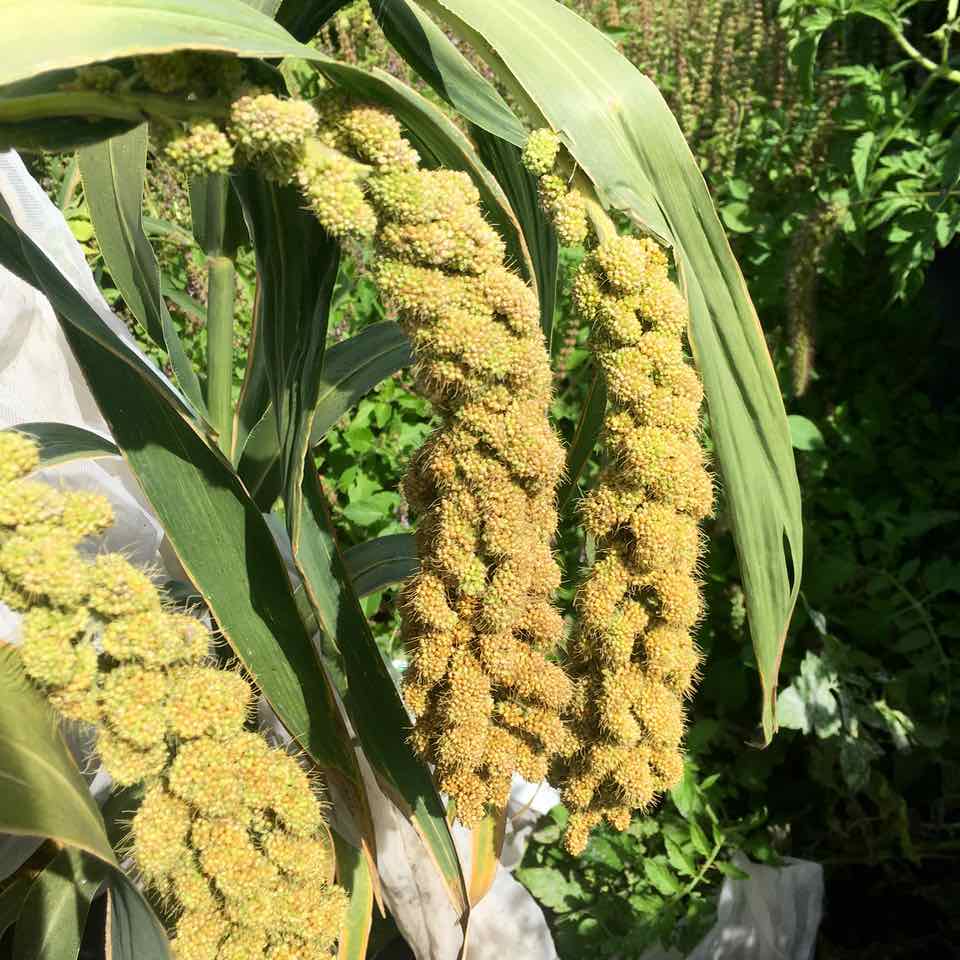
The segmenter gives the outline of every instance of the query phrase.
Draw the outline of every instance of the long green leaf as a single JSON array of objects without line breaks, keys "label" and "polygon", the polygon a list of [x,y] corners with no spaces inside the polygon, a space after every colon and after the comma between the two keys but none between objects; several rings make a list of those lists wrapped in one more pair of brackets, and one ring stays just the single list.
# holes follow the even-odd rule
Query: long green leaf
[{"label": "long green leaf", "polygon": [[51,71],[140,54],[158,54],[185,48],[233,53],[245,57],[313,57],[316,52],[293,40],[279,24],[240,0],[8,0],[0,5],[0,31],[5,51],[0,67],[0,86]]},{"label": "long green leaf", "polygon": [[110,441],[98,434],[75,425],[52,422],[25,422],[14,425],[11,429],[29,435],[37,441],[39,448],[40,461],[43,466],[51,466],[80,459],[92,459],[120,455],[119,449]]},{"label": "long green leaf", "polygon": [[24,674],[19,657],[12,647],[0,645],[0,831],[14,834],[55,838],[59,843],[90,852],[108,862],[113,861],[113,853],[107,840],[101,816],[60,735],[52,712]]},{"label": "long green leaf", "polygon": [[276,20],[283,26],[298,40],[305,43],[314,37],[328,20],[340,9],[348,5],[353,0],[283,0]]},{"label": "long green leaf", "polygon": [[337,960],[362,960],[366,957],[373,917],[374,897],[373,881],[367,859],[360,850],[334,832],[333,837],[336,850],[338,882],[347,892],[350,898],[348,910],[341,928],[338,946]]},{"label": "long green leaf", "polygon": [[340,554],[319,482],[313,470],[305,471],[300,540],[294,544],[294,558],[318,621],[326,635],[338,641],[348,685],[347,706],[363,750],[386,794],[410,817],[440,871],[453,902],[465,921],[468,903],[465,883],[441,801],[426,765],[415,757],[407,740],[411,721],[373,638]]},{"label": "long green leaf", "polygon": [[18,876],[9,883],[0,893],[0,939],[15,922],[19,914],[23,902],[30,888],[30,882],[26,877]]},{"label": "long green leaf", "polygon": [[370,4],[386,36],[397,51],[438,94],[473,124],[506,141],[522,147],[526,137],[525,128],[492,84],[481,76],[444,34],[416,3],[391,0],[370,0]]},{"label": "long green leaf", "polygon": [[318,400],[311,433],[311,445],[315,446],[320,443],[328,430],[368,392],[379,383],[410,364],[412,356],[409,340],[397,324],[391,321],[381,321],[370,325],[354,336],[331,347],[325,356]]},{"label": "long green leaf", "polygon": [[169,960],[170,953],[165,931],[133,884],[113,882],[108,890],[109,902],[109,935],[106,960]]},{"label": "long green leaf", "polygon": [[57,853],[31,885],[17,918],[14,937],[14,955],[20,960],[76,960],[94,896],[109,872],[103,862],[78,850],[66,848]]},{"label": "long green leaf", "polygon": [[540,113],[561,136],[575,159],[597,188],[602,199],[672,246],[691,312],[691,343],[707,394],[711,430],[743,577],[750,627],[762,685],[762,717],[765,740],[775,732],[776,681],[785,636],[799,588],[802,562],[802,529],[799,487],[782,398],[758,319],[701,174],[677,124],[655,86],[618,53],[608,39],[554,0],[427,0],[423,5],[469,42],[534,113]]},{"label": "long green leaf", "polygon": [[394,534],[373,539],[346,549],[343,554],[343,559],[357,596],[362,597],[404,580],[416,573],[418,562],[415,537],[409,534]]},{"label": "long green leaf", "polygon": [[294,503],[299,497],[304,460],[310,441],[310,430],[319,395],[330,303],[339,263],[339,248],[305,209],[297,191],[291,187],[280,187],[252,173],[237,178],[237,187],[255,249],[260,283],[258,326],[255,349],[259,350],[270,388],[271,417],[263,423],[268,430],[272,418],[275,447],[279,461],[291,540],[295,540],[299,513]]},{"label": "long green leaf", "polygon": [[167,350],[173,369],[184,392],[199,411],[205,411],[205,406],[198,378],[185,352],[161,292],[161,274],[157,257],[143,230],[142,205],[146,166],[148,137],[147,125],[143,124],[127,133],[79,151],[79,161],[85,188],[84,194],[101,252],[112,277],[126,304],[154,342]]},{"label": "long green leaf", "polygon": [[573,440],[567,452],[565,477],[558,493],[558,509],[562,512],[575,496],[579,488],[579,478],[589,459],[599,436],[607,403],[607,394],[605,380],[601,374],[595,372],[582,409],[581,414]]},{"label": "long green leaf", "polygon": [[[119,960],[170,960],[163,929],[137,889],[119,868],[104,828],[103,820],[58,730],[56,720],[42,697],[26,678],[14,648],[0,645],[0,832],[51,838],[59,844],[73,848],[70,856],[93,854],[107,871],[111,894],[124,903],[125,926],[144,948],[133,954],[113,954]],[[30,917],[26,928],[42,938],[44,934],[43,923]],[[50,886],[46,886],[35,894],[50,900]],[[0,908],[5,924],[8,903],[4,898]],[[88,874],[92,868],[88,864],[83,871]],[[51,930],[50,936],[58,936],[58,930]],[[34,892],[32,886],[25,896]]]}]

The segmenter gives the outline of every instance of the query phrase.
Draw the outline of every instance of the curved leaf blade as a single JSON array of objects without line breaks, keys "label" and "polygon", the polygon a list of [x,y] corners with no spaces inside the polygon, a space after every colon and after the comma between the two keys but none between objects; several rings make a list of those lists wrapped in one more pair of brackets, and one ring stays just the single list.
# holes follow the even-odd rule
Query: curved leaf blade
[{"label": "curved leaf blade", "polygon": [[430,18],[412,0],[370,0],[371,7],[389,41],[397,51],[436,92],[462,115],[488,133],[521,147],[527,138],[525,128],[492,84],[480,75]]},{"label": "curved leaf blade", "polygon": [[336,850],[338,881],[348,893],[350,898],[347,913],[341,929],[338,945],[337,960],[362,960],[366,957],[372,924],[374,903],[374,889],[368,861],[361,851],[334,832],[333,837]]},{"label": "curved leaf blade", "polygon": [[14,936],[14,955],[22,960],[76,960],[94,896],[108,873],[107,864],[78,850],[66,848],[59,851],[30,886],[17,918]]},{"label": "curved leaf blade", "polygon": [[311,447],[319,444],[329,429],[367,393],[379,383],[412,363],[412,354],[409,340],[397,323],[390,321],[380,321],[366,327],[357,334],[331,347],[326,353],[321,377],[318,402],[311,432]]},{"label": "curved leaf blade", "polygon": [[762,719],[765,741],[775,733],[776,681],[785,636],[799,590],[802,562],[802,525],[799,486],[781,395],[755,310],[701,174],[677,124],[654,84],[620,55],[610,41],[564,6],[551,0],[426,0],[425,6],[477,46],[479,54],[510,83],[520,88],[562,138],[606,203],[627,213],[634,221],[672,246],[691,312],[691,345],[705,385],[711,429],[732,522],[763,694]]},{"label": "curved leaf blade", "polygon": [[74,425],[54,422],[23,422],[15,425],[9,429],[29,435],[37,441],[41,466],[47,467],[80,459],[94,459],[112,456],[120,456],[120,451],[111,441],[97,433]]},{"label": "curved leaf blade", "polygon": [[[0,34],[4,39],[5,56],[0,64],[0,86],[56,70],[137,55],[166,53],[182,49],[195,49],[237,54],[243,57],[298,57],[310,59],[317,52],[295,41],[279,24],[241,0],[8,0],[0,6]],[[49,29],[38,29],[41,24],[49,25]]]},{"label": "curved leaf blade", "polygon": [[115,862],[113,852],[106,838],[102,817],[60,735],[55,717],[40,694],[27,679],[15,648],[0,644],[0,831],[21,835],[50,837],[62,844],[86,851],[108,862]]},{"label": "curved leaf blade", "polygon": [[373,539],[346,549],[343,553],[343,559],[357,596],[362,597],[376,592],[388,586],[401,582],[416,573],[419,567],[415,537],[410,534],[394,534]]}]

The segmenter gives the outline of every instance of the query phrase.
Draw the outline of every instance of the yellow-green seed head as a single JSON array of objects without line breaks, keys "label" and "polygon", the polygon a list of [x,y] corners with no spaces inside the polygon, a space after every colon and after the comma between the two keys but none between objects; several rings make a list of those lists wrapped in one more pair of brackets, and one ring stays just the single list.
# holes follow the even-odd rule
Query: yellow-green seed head
[{"label": "yellow-green seed head", "polygon": [[131,824],[132,852],[138,867],[145,879],[151,884],[162,884],[178,870],[189,855],[186,842],[191,820],[189,807],[166,791],[162,784],[157,783],[150,786],[145,792],[143,801]]},{"label": "yellow-green seed head", "polygon": [[10,483],[0,484],[0,526],[11,528],[25,527],[42,524],[52,525],[59,523],[64,507],[64,496],[46,483],[23,481]]},{"label": "yellow-green seed head", "polygon": [[61,529],[41,527],[34,532],[25,531],[10,537],[0,548],[0,570],[24,593],[35,596],[45,596],[51,604],[68,607],[82,603],[90,590],[91,582],[89,567],[78,558],[74,548],[75,539]]},{"label": "yellow-green seed head", "polygon": [[164,705],[168,687],[167,678],[162,672],[149,670],[139,665],[129,665],[115,668],[105,678],[101,686],[100,706],[104,717],[110,724],[115,735],[144,750],[163,743],[167,727]]},{"label": "yellow-green seed head", "polygon": [[285,873],[301,881],[316,885],[321,885],[332,882],[335,863],[334,853],[328,836],[324,834],[302,837],[293,835],[277,827],[269,832],[263,842],[263,850],[272,863]]},{"label": "yellow-green seed head", "polygon": [[83,538],[104,533],[114,522],[113,510],[109,500],[100,494],[83,491],[67,492],[63,498],[63,512],[59,522],[61,527],[76,538]]},{"label": "yellow-green seed head", "polygon": [[39,459],[39,448],[35,441],[26,435],[12,430],[0,431],[0,483],[7,483],[25,476],[38,467]]},{"label": "yellow-green seed head", "polygon": [[32,608],[25,614],[22,624],[22,644],[19,649],[24,668],[28,675],[38,683],[46,687],[58,688],[65,687],[74,679],[81,667],[78,652],[72,641],[83,636],[88,624],[88,614],[85,609],[73,610],[53,609],[41,606]]},{"label": "yellow-green seed head", "polygon": [[183,913],[177,921],[176,936],[171,945],[175,960],[218,960],[218,950],[228,931],[228,925],[219,912],[211,911],[191,911]]},{"label": "yellow-green seed head", "polygon": [[142,750],[103,727],[98,730],[97,751],[104,766],[118,787],[132,786],[161,774],[166,766],[168,758],[168,751],[165,743],[158,744],[146,750]]},{"label": "yellow-green seed head", "polygon": [[533,131],[529,134],[523,148],[521,158],[524,165],[531,173],[538,176],[549,173],[554,167],[560,148],[560,140],[558,135],[549,128],[541,128]]},{"label": "yellow-green seed head", "polygon": [[210,121],[197,120],[191,123],[185,133],[173,138],[166,144],[164,152],[168,160],[176,166],[188,177],[198,177],[210,174],[227,174],[234,164],[234,148],[227,137],[216,124]]},{"label": "yellow-green seed head", "polygon": [[145,612],[160,611],[160,600],[156,588],[148,577],[119,554],[105,554],[96,558],[91,574],[92,582],[89,593],[89,607],[105,617],[120,617]]},{"label": "yellow-green seed head", "polygon": [[247,681],[238,672],[204,666],[186,666],[173,669],[168,675],[169,692],[165,704],[166,720],[170,733],[183,739],[202,737],[223,739],[241,730],[249,714],[252,698],[252,691]]}]

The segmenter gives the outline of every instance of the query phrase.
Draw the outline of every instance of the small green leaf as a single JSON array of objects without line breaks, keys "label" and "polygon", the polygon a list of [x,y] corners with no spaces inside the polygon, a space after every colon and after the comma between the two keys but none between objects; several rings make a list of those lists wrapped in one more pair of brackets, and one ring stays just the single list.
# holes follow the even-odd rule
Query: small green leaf
[{"label": "small green leaf", "polygon": [[709,857],[712,852],[712,846],[703,830],[696,821],[691,819],[689,823],[691,841],[698,853],[705,857]]},{"label": "small green leaf", "polygon": [[692,877],[696,875],[696,869],[693,861],[677,842],[668,837],[665,837],[665,843],[668,859],[671,864],[680,874]]},{"label": "small green leaf", "polygon": [[730,862],[724,861],[717,861],[713,864],[722,874],[733,879],[740,880],[750,880],[749,874],[740,869]]},{"label": "small green leaf", "polygon": [[851,155],[851,164],[854,175],[855,182],[860,192],[863,194],[872,150],[876,137],[873,131],[866,131],[859,136],[854,143]]},{"label": "small green leaf", "polygon": [[791,440],[794,449],[805,451],[813,451],[824,447],[824,438],[819,428],[811,420],[799,415],[790,415],[788,418]]},{"label": "small green leaf", "polygon": [[670,870],[666,863],[648,858],[643,861],[644,872],[647,878],[662,895],[671,896],[681,892],[683,886]]}]

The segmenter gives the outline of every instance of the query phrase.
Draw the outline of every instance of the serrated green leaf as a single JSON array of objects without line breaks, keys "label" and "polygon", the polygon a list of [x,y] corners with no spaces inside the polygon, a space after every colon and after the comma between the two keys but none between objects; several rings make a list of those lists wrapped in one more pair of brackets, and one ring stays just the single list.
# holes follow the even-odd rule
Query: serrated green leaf
[{"label": "serrated green leaf", "polygon": [[665,863],[647,857],[643,862],[644,872],[647,878],[659,892],[665,896],[671,896],[677,894],[684,888]]},{"label": "serrated green leaf", "polygon": [[749,880],[749,875],[745,872],[729,862],[723,861],[715,861],[714,866],[725,876],[739,880]]},{"label": "serrated green leaf", "polygon": [[851,156],[851,165],[858,190],[862,193],[864,192],[871,154],[876,137],[874,131],[867,131],[858,136],[853,145]]},{"label": "serrated green leaf", "polygon": [[712,852],[712,846],[703,830],[696,821],[691,819],[689,822],[690,836],[692,842],[698,853],[705,857],[709,857]]},{"label": "serrated green leaf", "polygon": [[696,867],[689,855],[683,849],[679,843],[669,837],[665,837],[665,845],[669,862],[680,874],[690,877],[696,876]]}]

